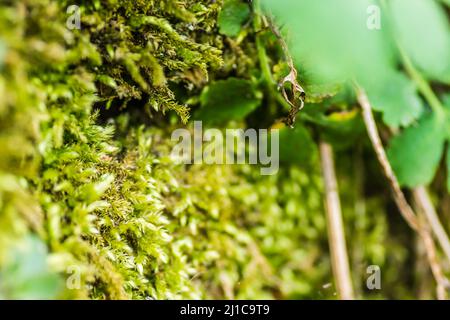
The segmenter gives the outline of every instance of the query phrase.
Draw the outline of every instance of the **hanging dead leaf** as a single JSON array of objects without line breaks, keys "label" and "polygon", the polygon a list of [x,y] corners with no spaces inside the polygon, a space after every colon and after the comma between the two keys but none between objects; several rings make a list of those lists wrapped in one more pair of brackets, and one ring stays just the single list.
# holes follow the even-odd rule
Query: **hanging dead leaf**
[{"label": "hanging dead leaf", "polygon": [[287,125],[292,128],[294,126],[297,114],[304,106],[304,102],[306,98],[306,94],[304,90],[297,80],[298,73],[291,56],[287,45],[280,32],[275,25],[275,24],[270,21],[269,24],[274,34],[277,38],[279,42],[282,47],[288,66],[290,70],[288,75],[282,79],[282,80],[279,84],[278,89],[281,90],[283,96],[285,100],[291,107],[288,116],[283,119],[283,122]]}]

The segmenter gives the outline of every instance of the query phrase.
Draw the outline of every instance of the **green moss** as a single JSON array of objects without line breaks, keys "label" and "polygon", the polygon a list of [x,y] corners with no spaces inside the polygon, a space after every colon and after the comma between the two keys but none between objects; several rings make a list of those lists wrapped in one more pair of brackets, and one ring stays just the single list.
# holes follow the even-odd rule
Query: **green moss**
[{"label": "green moss", "polygon": [[28,226],[37,232],[41,231],[43,217],[41,209],[28,190],[26,178],[35,176],[38,172],[38,153],[34,146],[39,138],[39,126],[43,113],[40,107],[43,101],[42,97],[32,84],[28,74],[30,63],[23,60],[20,54],[30,43],[25,41],[19,42],[14,40],[22,30],[20,23],[15,19],[16,15],[21,13],[4,6],[0,11],[0,40],[3,50],[0,69],[1,73],[0,80],[0,199],[0,264],[4,263],[7,258],[7,248],[28,232]]},{"label": "green moss", "polygon": [[[99,64],[94,68],[96,76],[114,79],[115,85],[101,87],[103,100],[112,103],[117,99],[122,106],[132,99],[138,99],[149,110],[163,111],[172,110],[176,111],[184,122],[189,115],[186,107],[176,101],[173,93],[167,83],[183,81],[183,73],[199,70],[207,78],[209,68],[217,68],[222,64],[221,51],[213,45],[213,19],[219,8],[219,3],[211,5],[209,1],[130,1],[104,1],[99,4],[84,4],[81,22],[83,27],[76,37],[87,39],[98,55]],[[201,30],[202,36],[196,38],[194,30]]]}]

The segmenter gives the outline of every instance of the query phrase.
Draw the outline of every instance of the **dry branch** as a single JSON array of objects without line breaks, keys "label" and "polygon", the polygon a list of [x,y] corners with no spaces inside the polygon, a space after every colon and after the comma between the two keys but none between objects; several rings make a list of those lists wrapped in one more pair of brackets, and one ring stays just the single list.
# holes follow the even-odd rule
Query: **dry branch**
[{"label": "dry branch", "polygon": [[324,142],[320,142],[320,151],[323,177],[326,195],[326,206],[328,237],[333,271],[339,296],[342,300],[350,300],[354,299],[353,287],[352,284],[345,240],[345,235],[343,226],[341,208],[336,178],[332,147]]},{"label": "dry branch", "polygon": [[358,100],[362,108],[364,121],[365,122],[369,137],[371,141],[377,156],[379,162],[382,167],[387,179],[388,179],[395,201],[403,217],[411,228],[417,231],[418,229],[418,223],[417,218],[413,210],[407,201],[401,189],[397,179],[389,162],[380,137],[372,111],[370,103],[366,94],[362,89],[358,89]]},{"label": "dry branch", "polygon": [[429,231],[430,227],[427,220],[423,219],[419,221],[418,217],[407,201],[405,195],[401,189],[396,176],[389,162],[380,137],[372,111],[372,107],[365,91],[362,88],[356,87],[358,101],[362,108],[364,121],[366,126],[369,137],[371,141],[379,162],[390,184],[395,202],[401,214],[411,228],[417,232],[421,239],[425,247],[429,265],[437,284],[437,295],[438,299],[446,299],[446,288],[448,288],[448,281],[445,277],[437,256],[437,252],[434,241]]},{"label": "dry branch", "polygon": [[440,221],[438,216],[427,191],[425,187],[418,187],[413,190],[414,198],[427,220],[435,236],[447,258],[450,263],[450,241],[448,236]]}]

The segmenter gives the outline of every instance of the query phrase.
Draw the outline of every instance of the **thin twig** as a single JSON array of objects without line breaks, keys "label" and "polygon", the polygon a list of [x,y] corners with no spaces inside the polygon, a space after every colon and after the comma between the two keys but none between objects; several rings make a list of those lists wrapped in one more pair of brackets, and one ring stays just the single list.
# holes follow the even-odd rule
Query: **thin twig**
[{"label": "thin twig", "polygon": [[328,237],[333,271],[335,277],[337,289],[340,298],[344,300],[350,300],[354,299],[353,287],[352,284],[345,240],[345,235],[343,226],[341,208],[334,166],[333,151],[331,146],[324,142],[320,142],[320,151],[322,167],[322,171],[326,195],[326,205]]},{"label": "thin twig", "polygon": [[371,141],[377,155],[378,160],[390,184],[393,193],[394,199],[400,212],[410,227],[418,233],[425,247],[429,264],[437,285],[437,295],[438,299],[446,299],[446,288],[448,288],[448,282],[444,275],[442,268],[438,260],[435,244],[429,230],[429,226],[426,220],[419,220],[416,214],[407,201],[400,187],[396,176],[389,162],[377,128],[375,120],[372,113],[372,108],[369,100],[364,90],[357,86],[357,95],[358,101],[362,108],[364,121]]},{"label": "thin twig", "polygon": [[422,239],[418,234],[414,238],[414,247],[416,259],[414,268],[415,280],[417,284],[415,292],[418,300],[427,300],[431,299],[431,292],[430,288],[434,288],[434,276],[429,272],[430,270],[428,259],[425,246]]},{"label": "thin twig", "polygon": [[425,227],[419,229],[419,234],[424,244],[429,264],[433,275],[436,281],[437,289],[436,287],[437,292],[437,296],[439,300],[447,300],[447,293],[446,291],[449,285],[447,278],[445,277],[440,264],[438,260],[436,249],[433,239],[429,231]]},{"label": "thin twig", "polygon": [[[367,209],[366,200],[364,196],[365,192],[365,181],[364,170],[365,170],[361,144],[358,144],[353,156],[354,166],[354,204],[355,224],[354,235],[351,237],[358,243],[362,243],[364,239],[367,228]],[[353,270],[352,271],[354,276],[355,286],[355,297],[361,297],[363,286],[362,280],[364,277],[362,268],[360,266],[364,264],[364,248],[360,246],[355,246],[351,252]]]},{"label": "thin twig", "polygon": [[395,201],[401,214],[408,224],[413,230],[418,231],[418,222],[414,212],[408,203],[403,193],[393,170],[389,162],[378,131],[369,100],[366,94],[362,89],[358,88],[358,101],[362,108],[364,121],[365,122],[369,137],[376,153],[377,157],[390,184]]},{"label": "thin twig", "polygon": [[432,203],[426,188],[422,186],[423,187],[418,187],[413,190],[414,198],[417,203],[422,211],[428,222],[435,236],[447,258],[450,263],[450,241],[448,236],[440,221],[435,209]]}]

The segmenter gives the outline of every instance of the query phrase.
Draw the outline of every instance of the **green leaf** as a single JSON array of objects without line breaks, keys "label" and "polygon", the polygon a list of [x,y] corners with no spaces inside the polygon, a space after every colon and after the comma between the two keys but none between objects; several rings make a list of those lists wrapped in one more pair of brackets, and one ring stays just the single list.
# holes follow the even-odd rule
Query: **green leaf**
[{"label": "green leaf", "polygon": [[44,243],[38,238],[34,236],[29,236],[12,248],[10,253],[11,257],[11,261],[6,265],[4,269],[0,269],[0,294],[10,299],[55,299],[61,289],[62,280],[59,275],[50,271],[47,265],[47,249]]},{"label": "green leaf", "polygon": [[305,91],[308,92],[305,103],[321,103],[326,100],[334,97],[339,94],[342,89],[342,84],[309,84],[305,87]]},{"label": "green leaf", "polygon": [[292,129],[287,127],[280,129],[280,138],[279,143],[280,147],[279,152],[281,162],[290,164],[303,165],[311,164],[314,157],[317,153],[316,145],[313,140],[310,133],[304,126],[298,124]]},{"label": "green leaf", "polygon": [[385,79],[386,70],[395,66],[393,45],[387,35],[388,28],[384,27],[382,18],[380,28],[376,30],[368,28],[368,20],[370,16],[368,9],[379,3],[374,0],[338,0],[322,0],[318,1],[304,0],[263,0],[262,3],[267,11],[276,18],[277,23],[287,29],[290,50],[296,63],[301,63],[301,70],[307,70],[314,82],[336,82],[355,78],[361,82],[370,79]]},{"label": "green leaf", "polygon": [[383,82],[367,88],[367,91],[372,104],[373,109],[379,111],[383,111],[383,119],[386,124],[392,127],[396,128],[400,126],[407,126],[419,118],[424,110],[422,101],[419,96],[416,88],[412,81],[403,74],[398,72],[392,72],[389,78],[389,82]]},{"label": "green leaf", "polygon": [[24,300],[37,299],[54,299],[60,291],[61,287],[61,279],[55,274],[46,273],[40,275],[33,278],[28,281],[24,281],[19,283],[12,294],[11,299],[20,299]]},{"label": "green leaf", "polygon": [[433,114],[428,114],[420,120],[418,124],[407,128],[399,135],[392,139],[388,152],[388,156],[401,185],[409,187],[415,187],[421,185],[426,185],[431,182],[435,174],[442,156],[446,136],[445,123],[444,119],[439,119]]},{"label": "green leaf", "polygon": [[201,105],[201,109],[196,113],[195,118],[206,122],[210,124],[220,124],[232,120],[242,120],[250,113],[256,109],[260,105],[262,96],[256,89],[252,82],[247,80],[231,78],[214,82],[203,91],[200,98]]},{"label": "green leaf", "polygon": [[241,29],[242,24],[248,19],[250,12],[249,6],[240,0],[226,0],[222,9],[218,17],[218,24],[220,33],[230,37],[236,37],[239,33]]},{"label": "green leaf", "polygon": [[350,111],[336,112],[326,116],[325,115],[321,124],[325,126],[321,132],[322,138],[333,145],[336,150],[340,150],[354,147],[357,140],[360,139],[361,135],[364,131],[364,125],[359,113],[356,109]]},{"label": "green leaf", "polygon": [[430,77],[434,79],[440,79],[446,82],[450,82],[450,30],[446,15],[442,7],[433,0],[393,0],[389,2],[392,13],[394,30],[401,44],[414,63],[418,67]]}]

